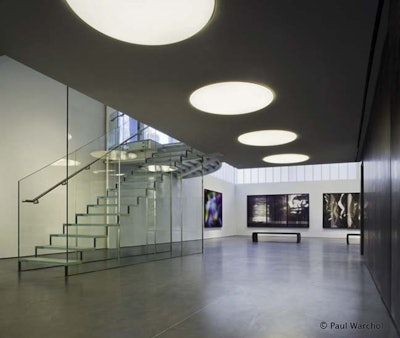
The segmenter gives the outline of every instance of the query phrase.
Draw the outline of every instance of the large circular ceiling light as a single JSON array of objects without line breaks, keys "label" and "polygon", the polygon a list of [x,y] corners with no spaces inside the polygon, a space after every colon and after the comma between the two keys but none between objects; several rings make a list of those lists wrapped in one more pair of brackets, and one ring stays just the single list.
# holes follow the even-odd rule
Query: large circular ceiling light
[{"label": "large circular ceiling light", "polygon": [[267,87],[258,84],[246,82],[220,82],[202,87],[193,92],[190,97],[190,102],[195,108],[208,113],[224,115],[236,115],[254,112],[266,107],[272,102],[274,95],[272,91]]},{"label": "large circular ceiling light", "polygon": [[299,154],[287,153],[288,154],[283,154],[271,155],[263,158],[263,161],[266,162],[276,164],[285,164],[298,163],[306,161],[309,159],[309,156],[303,154]]},{"label": "large circular ceiling light", "polygon": [[260,131],[255,131],[243,134],[238,137],[238,141],[243,144],[247,145],[256,146],[272,146],[285,144],[294,141],[298,136],[294,133],[289,131],[281,130],[258,130]]},{"label": "large circular ceiling light", "polygon": [[163,45],[175,43],[189,38],[199,32],[209,21],[214,11],[215,0],[66,0],[71,8],[82,20],[95,29],[106,35],[116,39],[131,43],[143,45]]}]

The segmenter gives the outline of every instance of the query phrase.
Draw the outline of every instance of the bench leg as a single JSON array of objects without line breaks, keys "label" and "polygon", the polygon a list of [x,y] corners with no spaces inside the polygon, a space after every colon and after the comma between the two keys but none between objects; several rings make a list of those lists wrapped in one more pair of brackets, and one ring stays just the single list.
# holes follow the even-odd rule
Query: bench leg
[{"label": "bench leg", "polygon": [[299,234],[301,233],[297,234],[297,243],[300,243],[301,241],[301,234]]},{"label": "bench leg", "polygon": [[349,235],[346,236],[346,242],[348,246],[349,244]]},{"label": "bench leg", "polygon": [[252,241],[254,242],[258,242],[258,234],[257,233],[253,233],[252,236]]}]

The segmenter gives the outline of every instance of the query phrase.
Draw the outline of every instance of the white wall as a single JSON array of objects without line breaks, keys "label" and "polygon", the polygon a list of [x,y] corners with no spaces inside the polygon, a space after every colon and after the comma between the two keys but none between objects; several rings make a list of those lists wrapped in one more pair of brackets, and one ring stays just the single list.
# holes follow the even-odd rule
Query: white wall
[{"label": "white wall", "polygon": [[323,193],[360,192],[360,182],[357,178],[353,180],[341,180],[319,181],[297,182],[266,183],[262,184],[241,184],[236,186],[236,195],[235,199],[236,211],[237,235],[249,235],[254,231],[265,229],[269,231],[282,231],[282,228],[247,228],[247,195],[274,194],[308,193],[310,200],[310,224],[309,228],[295,228],[296,232],[301,232],[303,237],[318,237],[341,238],[345,238],[348,232],[355,233],[359,233],[359,230],[323,229],[322,225],[323,209]]},{"label": "white wall", "polygon": [[[23,177],[64,156],[66,148],[66,86],[43,75],[17,62],[6,56],[0,56],[0,63],[0,157],[2,161],[0,168],[0,177],[2,177],[2,193],[0,199],[0,258],[17,256],[17,182]],[[71,91],[70,97],[72,104],[73,117],[71,126],[73,135],[72,143],[78,146],[105,132],[104,125],[104,109],[102,104],[75,91]],[[64,210],[65,200],[53,211],[56,217]],[[50,180],[47,176],[40,181]],[[35,233],[37,229],[33,228],[29,230]],[[39,217],[50,217],[46,214]]]},{"label": "white wall", "polygon": [[[183,240],[187,240],[200,239],[202,230],[204,239],[231,236],[236,235],[235,204],[235,184],[209,175],[203,177],[203,183],[201,177],[182,180],[182,206]],[[204,228],[204,203],[202,195],[203,189],[213,190],[223,194],[223,204],[222,208],[223,220],[223,226],[220,228]],[[177,235],[181,230],[175,231]],[[179,236],[173,235],[178,240]]]},{"label": "white wall", "polygon": [[182,206],[182,237],[183,241],[197,240],[202,238],[202,222],[204,215],[202,207],[202,191],[203,181],[201,177],[196,177],[194,178],[182,179]]},{"label": "white wall", "polygon": [[204,239],[231,236],[236,235],[237,232],[236,227],[237,222],[236,221],[235,189],[235,185],[224,180],[215,177],[210,175],[206,175],[208,176],[204,176],[204,189],[216,191],[222,193],[222,213],[223,223],[221,228],[204,228]]}]

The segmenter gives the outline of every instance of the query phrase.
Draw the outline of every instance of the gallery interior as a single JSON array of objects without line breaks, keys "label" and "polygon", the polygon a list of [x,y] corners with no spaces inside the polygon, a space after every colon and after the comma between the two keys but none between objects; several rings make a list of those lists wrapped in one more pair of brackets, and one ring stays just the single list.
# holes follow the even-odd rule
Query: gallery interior
[{"label": "gallery interior", "polygon": [[131,0],[11,0],[0,1],[0,119],[3,190],[0,206],[0,287],[4,298],[0,309],[0,331],[7,337],[162,337],[399,337],[400,321],[400,211],[397,203],[400,199],[400,0],[305,1],[279,0]]}]

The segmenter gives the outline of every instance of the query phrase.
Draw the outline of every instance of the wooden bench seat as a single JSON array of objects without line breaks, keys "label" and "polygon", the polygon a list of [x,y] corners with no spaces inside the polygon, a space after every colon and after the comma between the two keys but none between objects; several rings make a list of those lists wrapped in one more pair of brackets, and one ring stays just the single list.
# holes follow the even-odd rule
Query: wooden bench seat
[{"label": "wooden bench seat", "polygon": [[253,232],[252,235],[252,241],[254,242],[258,242],[258,236],[259,234],[274,235],[296,235],[297,237],[297,242],[295,243],[300,243],[301,241],[301,233],[297,232],[268,232],[263,231],[259,232]]}]

